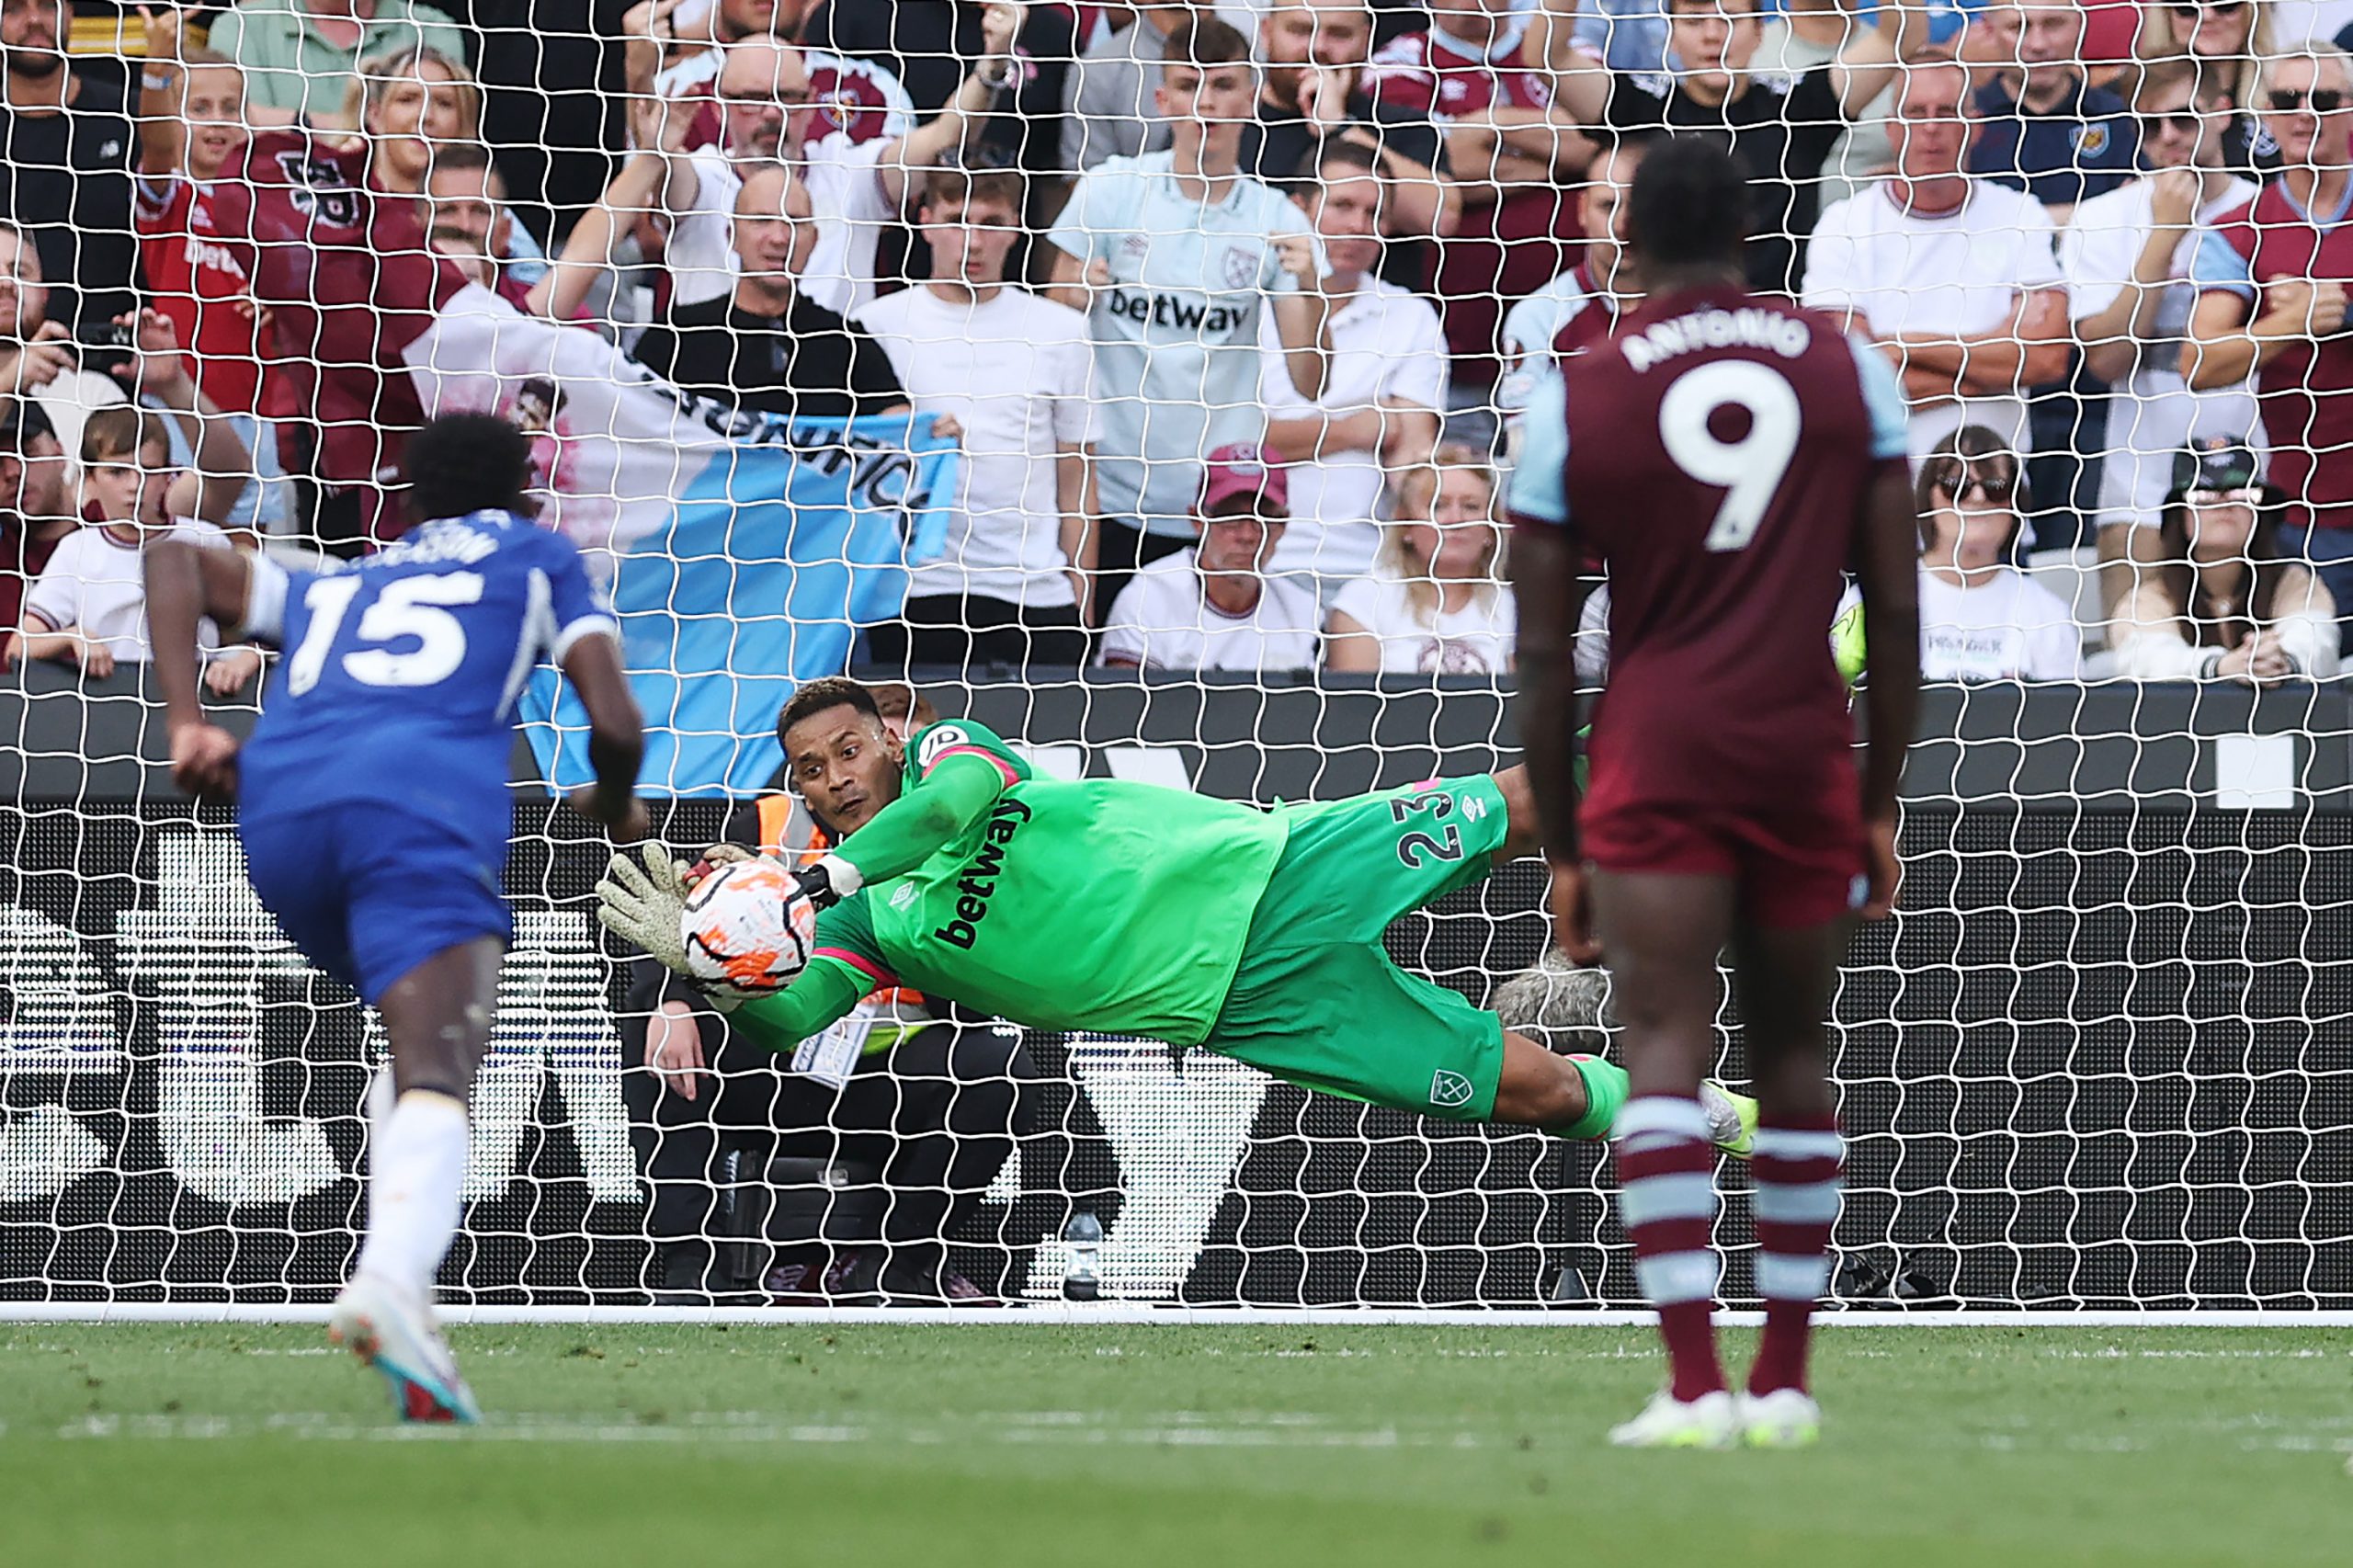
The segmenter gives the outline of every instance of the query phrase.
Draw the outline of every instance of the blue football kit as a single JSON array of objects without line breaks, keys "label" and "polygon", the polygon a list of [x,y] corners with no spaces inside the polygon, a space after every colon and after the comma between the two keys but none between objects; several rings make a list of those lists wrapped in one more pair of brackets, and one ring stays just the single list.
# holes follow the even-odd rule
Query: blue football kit
[{"label": "blue football kit", "polygon": [[260,899],[296,946],[373,1005],[398,978],[438,952],[483,936],[512,937],[501,885],[512,823],[508,784],[517,699],[538,664],[561,661],[583,635],[619,633],[571,540],[499,510],[425,523],[378,552],[332,574],[289,570],[261,557],[254,562],[245,631],[284,650],[259,722],[240,755],[239,825],[250,878]]}]

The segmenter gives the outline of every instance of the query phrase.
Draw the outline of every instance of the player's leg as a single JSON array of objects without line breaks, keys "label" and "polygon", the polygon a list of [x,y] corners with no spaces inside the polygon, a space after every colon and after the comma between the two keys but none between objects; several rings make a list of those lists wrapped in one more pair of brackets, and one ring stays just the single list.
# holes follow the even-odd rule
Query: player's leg
[{"label": "player's leg", "polygon": [[457,1232],[470,1151],[468,1101],[491,1028],[505,938],[485,934],[446,949],[407,970],[376,998],[392,1042],[392,1104],[372,1127],[368,1232],[353,1274],[330,1319],[330,1337],[385,1376],[403,1418],[415,1421],[479,1421],[482,1414],[443,1340],[431,1310],[434,1277]]},{"label": "player's leg", "polygon": [[1807,1387],[1807,1360],[1813,1309],[1827,1285],[1829,1243],[1838,1209],[1843,1149],[1829,1082],[1826,1017],[1852,922],[1841,919],[1825,924],[1778,928],[1744,920],[1734,940],[1735,983],[1750,1064],[1762,1110],[1752,1167],[1758,1256],[1756,1279],[1766,1306],[1766,1326],[1743,1403],[1744,1436],[1757,1446],[1798,1446],[1812,1442],[1819,1431],[1819,1414]]},{"label": "player's leg", "polygon": [[1614,1127],[1621,1221],[1635,1249],[1637,1282],[1657,1310],[1669,1365],[1669,1386],[1640,1416],[1611,1433],[1613,1442],[1632,1446],[1725,1446],[1736,1436],[1736,1416],[1725,1386],[1711,1320],[1720,1264],[1711,1239],[1716,1209],[1710,1120],[1699,1101],[1700,1084],[1713,1052],[1718,956],[1733,934],[1738,886],[1730,874],[1597,870],[1591,889],[1598,933],[1612,965],[1616,1010],[1632,1091]]}]

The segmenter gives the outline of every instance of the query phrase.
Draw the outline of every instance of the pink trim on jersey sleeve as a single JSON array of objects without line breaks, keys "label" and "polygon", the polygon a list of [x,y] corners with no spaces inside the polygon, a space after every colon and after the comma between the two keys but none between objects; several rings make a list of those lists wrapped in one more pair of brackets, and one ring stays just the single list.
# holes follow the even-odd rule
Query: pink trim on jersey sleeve
[{"label": "pink trim on jersey sleeve", "polygon": [[895,987],[900,983],[897,977],[862,955],[844,949],[832,947],[819,947],[813,949],[812,958],[829,958],[847,964],[871,979],[879,988]]},{"label": "pink trim on jersey sleeve", "polygon": [[1002,776],[1006,785],[1009,787],[1020,781],[1017,770],[1003,758],[983,747],[970,744],[949,746],[934,757],[925,771],[925,778],[948,758],[961,755],[969,755],[983,757],[995,767]]}]

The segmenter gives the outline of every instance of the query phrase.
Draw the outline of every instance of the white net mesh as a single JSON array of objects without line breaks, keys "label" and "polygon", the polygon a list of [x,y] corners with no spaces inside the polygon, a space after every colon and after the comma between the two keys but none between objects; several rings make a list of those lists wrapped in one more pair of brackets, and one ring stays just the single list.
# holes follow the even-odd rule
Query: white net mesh
[{"label": "white net mesh", "polygon": [[[358,553],[402,531],[394,477],[408,433],[437,412],[495,411],[535,433],[543,520],[583,545],[621,615],[665,841],[808,848],[812,821],[778,796],[777,709],[800,683],[855,667],[997,730],[1047,776],[1131,778],[1254,801],[1327,798],[1509,763],[1516,608],[1501,570],[1510,460],[1538,389],[1643,301],[1620,201],[1651,136],[1722,134],[1752,177],[1750,279],[1839,317],[1899,372],[1924,508],[1928,710],[1908,783],[1903,911],[1859,938],[1838,996],[1836,1067],[1850,1151],[1836,1295],[2056,1308],[2353,1307],[2353,1006],[2329,961],[2347,927],[2353,728],[2337,686],[2353,366],[2342,335],[2353,76],[2328,43],[2348,6],[1745,7],[1654,0],[1000,6],[954,3],[393,6],[61,14],[52,0],[6,0],[0,143],[0,590],[15,642],[0,715],[0,1301],[321,1301],[358,1246],[380,1024],[287,941],[252,893],[229,816],[169,787],[137,582],[141,540],[172,526],[294,560]],[[550,795],[590,778],[582,715],[547,671],[525,693],[507,890],[517,912],[446,1293],[490,1304],[1080,1298],[1272,1305],[1522,1306],[1637,1301],[1599,1148],[1324,1098],[1225,1059],[1120,1039],[869,1016],[846,1049],[775,1058],[729,1040],[593,925],[604,843]],[[1397,924],[1392,956],[1481,1003],[1543,950],[1542,873],[1529,862]],[[242,733],[262,701],[244,650],[210,654],[218,715]],[[1748,1204],[1726,1176],[1727,1298],[1750,1295]],[[1607,668],[1597,612],[1580,674]]]}]

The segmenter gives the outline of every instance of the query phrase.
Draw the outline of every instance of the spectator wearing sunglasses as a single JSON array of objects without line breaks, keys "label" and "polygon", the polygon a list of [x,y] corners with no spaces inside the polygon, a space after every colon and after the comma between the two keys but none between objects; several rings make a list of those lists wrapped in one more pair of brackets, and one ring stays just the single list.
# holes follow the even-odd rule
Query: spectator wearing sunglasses
[{"label": "spectator wearing sunglasses", "polygon": [[2263,421],[2274,450],[2270,478],[2289,497],[2280,539],[2290,553],[2310,560],[2336,603],[2353,602],[2353,340],[2346,337],[2346,278],[2353,278],[2353,227],[2343,221],[2353,202],[2353,62],[2328,44],[2312,44],[2266,62],[2260,79],[2263,119],[2282,154],[2282,167],[2251,200],[2208,229],[2192,261],[2192,279],[2200,290],[2184,354],[2184,374],[2192,389],[2225,388],[2255,375]]},{"label": "spectator wearing sunglasses", "polygon": [[2256,111],[2260,63],[2279,51],[2278,40],[2302,37],[2302,31],[2282,31],[2273,15],[2271,0],[2183,0],[2144,6],[2141,54],[2148,62],[2185,58],[2199,68],[2201,80],[2214,80],[2227,92],[2235,110],[2223,141],[2223,165],[2233,172],[2259,178],[2279,167],[2279,152]]},{"label": "spectator wearing sunglasses", "polygon": [[2162,567],[2143,575],[2112,634],[2120,675],[2142,680],[2231,679],[2266,687],[2292,678],[2332,678],[2340,668],[2336,606],[2327,589],[2304,564],[2289,557],[2278,536],[2285,497],[2258,480],[2255,453],[2222,437],[2192,445],[2177,455],[2160,530]]},{"label": "spectator wearing sunglasses", "polygon": [[2019,70],[2017,84],[1999,78],[1976,90],[1972,109],[1982,124],[1968,163],[1971,171],[2032,196],[2063,225],[2077,203],[2113,189],[2132,176],[2138,145],[2137,129],[2126,102],[2113,92],[2089,85],[2082,62],[2085,12],[2071,1],[2023,6],[2017,47]]},{"label": "spectator wearing sunglasses", "polygon": [[2147,175],[2082,204],[2060,236],[2060,257],[2067,278],[2072,317],[2090,376],[2130,395],[2110,401],[2096,510],[2104,616],[2112,619],[2133,586],[2132,564],[2155,562],[2158,530],[2177,453],[2194,435],[2219,434],[2243,443],[2259,422],[2252,388],[2245,383],[2193,392],[2181,374],[2181,350],[2198,293],[2188,276],[2200,229],[2251,200],[2259,187],[2224,166],[2224,141],[2234,117],[2231,97],[2218,76],[2201,76],[2188,61],[2153,63],[2141,76],[2134,101]]},{"label": "spectator wearing sunglasses", "polygon": [[2022,463],[1999,435],[1982,426],[1965,426],[1937,444],[1915,479],[1915,501],[1921,522],[1920,613],[1923,679],[1962,682],[2073,680],[2081,675],[2081,635],[2065,603],[2049,590],[2025,577],[2014,564],[2028,503]]}]

